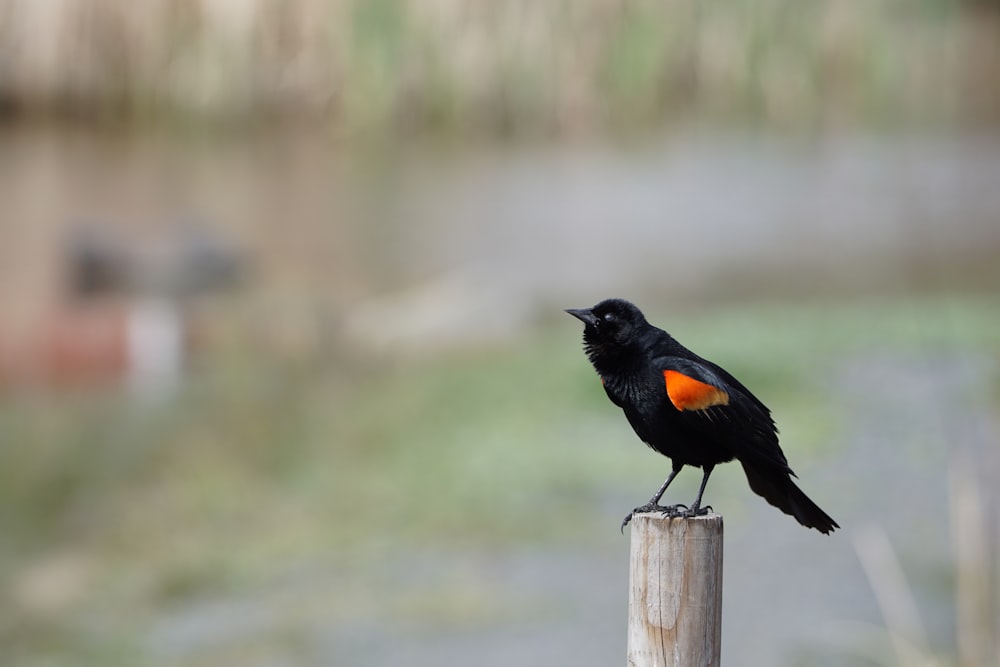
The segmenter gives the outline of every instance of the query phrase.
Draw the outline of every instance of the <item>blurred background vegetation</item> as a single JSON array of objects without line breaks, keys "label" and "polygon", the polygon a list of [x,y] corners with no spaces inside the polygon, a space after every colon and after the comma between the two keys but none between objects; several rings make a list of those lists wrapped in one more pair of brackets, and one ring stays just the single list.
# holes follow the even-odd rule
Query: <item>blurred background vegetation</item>
[{"label": "blurred background vegetation", "polygon": [[[501,3],[471,0],[0,0],[0,620],[0,663],[17,667],[76,665],[411,665],[608,664],[624,655],[627,543],[616,527],[663,480],[668,463],[642,446],[604,396],[580,348],[580,327],[560,310],[625,295],[689,346],[729,368],[772,407],[803,488],[845,528],[829,539],[805,531],[751,494],[737,466],[716,471],[707,499],[727,517],[724,655],[747,665],[996,665],[1000,649],[1000,188],[1000,4],[986,0],[765,1],[534,0]],[[670,491],[686,501],[699,480],[690,472]]]},{"label": "blurred background vegetation", "polygon": [[3,79],[0,101],[8,114],[47,114],[111,122],[272,121],[275,117],[319,119],[336,127],[399,132],[571,133],[608,129],[636,131],[693,115],[728,121],[785,123],[806,128],[859,121],[895,127],[901,118],[920,124],[948,121],[995,122],[1000,116],[996,79],[996,4],[985,0],[879,0],[875,2],[659,2],[608,0],[487,3],[438,0],[417,3],[388,0],[154,0],[138,5],[110,0],[63,0],[41,4],[8,0],[2,7]]},{"label": "blurred background vegetation", "polygon": [[920,124],[955,121],[993,123],[1000,117],[996,78],[996,4],[985,0],[878,0],[874,2],[723,2],[616,0],[509,2],[354,0],[151,0],[140,5],[112,0],[61,0],[47,3],[7,0],[0,11],[3,49],[1,103],[8,115],[47,114],[115,123],[272,122],[275,117],[318,119],[335,127],[420,134],[431,131],[497,134],[573,133],[608,129],[638,131],[691,115],[739,123],[780,123],[808,129],[855,122],[896,128],[901,118]]}]

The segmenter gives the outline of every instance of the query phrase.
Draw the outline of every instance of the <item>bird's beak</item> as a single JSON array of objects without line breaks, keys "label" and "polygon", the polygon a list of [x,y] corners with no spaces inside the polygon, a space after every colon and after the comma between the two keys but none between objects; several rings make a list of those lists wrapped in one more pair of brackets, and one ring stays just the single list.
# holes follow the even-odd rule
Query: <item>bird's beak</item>
[{"label": "bird's beak", "polygon": [[583,309],[566,309],[565,312],[577,318],[589,326],[596,324],[597,319],[595,315],[593,314],[592,309],[585,308]]}]

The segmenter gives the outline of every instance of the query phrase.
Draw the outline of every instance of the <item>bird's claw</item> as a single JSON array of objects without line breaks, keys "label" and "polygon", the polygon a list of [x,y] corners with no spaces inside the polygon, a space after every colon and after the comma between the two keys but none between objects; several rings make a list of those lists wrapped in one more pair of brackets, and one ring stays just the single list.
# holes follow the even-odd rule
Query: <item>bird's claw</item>
[{"label": "bird's claw", "polygon": [[689,511],[687,505],[679,504],[665,506],[652,503],[647,504],[633,509],[624,519],[621,525],[621,532],[623,533],[625,527],[631,520],[635,514],[658,512],[665,517],[673,518],[686,516]]},{"label": "bird's claw", "polygon": [[703,507],[695,506],[689,509],[682,514],[685,518],[690,518],[709,515],[708,514],[713,511],[712,506],[708,505]]},{"label": "bird's claw", "polygon": [[705,516],[714,511],[711,505],[707,505],[703,507],[696,505],[690,508],[683,504],[678,504],[666,506],[650,503],[636,508],[625,517],[621,525],[621,529],[622,533],[635,514],[658,512],[664,517],[673,518],[691,518]]}]

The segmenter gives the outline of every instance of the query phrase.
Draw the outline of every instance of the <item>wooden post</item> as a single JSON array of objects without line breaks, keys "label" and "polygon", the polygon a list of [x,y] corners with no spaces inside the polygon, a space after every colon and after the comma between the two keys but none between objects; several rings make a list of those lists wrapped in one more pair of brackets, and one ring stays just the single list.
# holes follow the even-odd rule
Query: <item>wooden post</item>
[{"label": "wooden post", "polygon": [[723,516],[716,513],[694,518],[666,518],[656,513],[634,515],[631,525],[630,579],[627,652],[629,667],[719,667],[721,643]]}]

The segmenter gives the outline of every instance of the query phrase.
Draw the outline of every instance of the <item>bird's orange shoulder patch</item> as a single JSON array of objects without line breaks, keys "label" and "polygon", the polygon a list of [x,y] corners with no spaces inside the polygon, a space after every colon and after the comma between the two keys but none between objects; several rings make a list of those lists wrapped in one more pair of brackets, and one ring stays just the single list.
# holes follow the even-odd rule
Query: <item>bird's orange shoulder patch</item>
[{"label": "bird's orange shoulder patch", "polygon": [[678,410],[700,410],[719,405],[729,405],[729,394],[718,388],[690,377],[678,371],[668,369],[663,371],[666,389],[669,399]]}]

